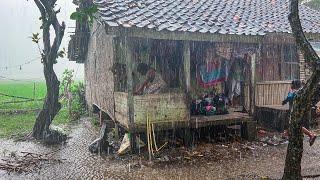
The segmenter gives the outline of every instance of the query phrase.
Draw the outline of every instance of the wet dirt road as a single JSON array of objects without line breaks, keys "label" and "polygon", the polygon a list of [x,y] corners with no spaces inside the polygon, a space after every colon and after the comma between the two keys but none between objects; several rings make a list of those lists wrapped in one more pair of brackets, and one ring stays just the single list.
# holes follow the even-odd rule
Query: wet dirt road
[{"label": "wet dirt road", "polygon": [[[177,156],[173,151],[184,151],[182,147],[174,150],[163,150],[171,153],[171,155],[161,157],[155,163],[148,163],[146,158],[137,156],[131,157],[119,158],[115,156],[100,156],[92,154],[88,151],[88,144],[97,137],[96,131],[88,120],[83,120],[80,124],[75,126],[70,135],[71,137],[65,145],[51,147],[47,147],[35,142],[21,142],[15,143],[11,140],[1,140],[0,153],[0,158],[7,152],[18,152],[25,151],[39,153],[45,153],[53,151],[57,151],[54,156],[57,158],[64,159],[62,163],[45,165],[38,171],[21,174],[17,174],[13,173],[9,174],[4,171],[0,170],[0,179],[165,179],[163,180],[172,179],[259,179],[262,177],[268,177],[272,179],[280,179],[282,174],[286,150],[286,145],[275,146],[277,147],[253,145],[248,149],[233,144],[229,145],[209,144],[200,145],[192,151],[194,154],[186,157],[184,153],[181,157],[171,158]],[[320,141],[316,141],[313,147],[309,147],[306,139],[302,167],[303,175],[309,175],[320,174]],[[167,160],[161,161],[161,159],[173,159],[169,161]]]}]

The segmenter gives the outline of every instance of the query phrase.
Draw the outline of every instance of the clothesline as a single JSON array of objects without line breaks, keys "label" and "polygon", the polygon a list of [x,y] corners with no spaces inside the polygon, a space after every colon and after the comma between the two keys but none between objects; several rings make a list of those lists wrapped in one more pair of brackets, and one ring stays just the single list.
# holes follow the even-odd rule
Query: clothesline
[{"label": "clothesline", "polygon": [[31,63],[41,59],[41,57],[37,57],[35,58],[34,58],[21,64],[10,66],[4,66],[0,67],[0,70],[6,70],[16,68],[20,68],[20,71],[22,67],[26,65],[31,64]]}]

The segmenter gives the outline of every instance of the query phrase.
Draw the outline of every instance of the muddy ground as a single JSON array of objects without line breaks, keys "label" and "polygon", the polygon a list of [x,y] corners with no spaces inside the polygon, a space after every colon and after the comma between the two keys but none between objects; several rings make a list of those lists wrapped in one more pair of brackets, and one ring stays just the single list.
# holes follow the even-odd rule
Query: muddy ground
[{"label": "muddy ground", "polygon": [[[84,119],[73,128],[68,141],[65,145],[55,146],[44,146],[39,143],[33,142],[13,142],[13,140],[0,139],[0,160],[4,156],[11,152],[18,154],[22,151],[41,153],[56,151],[53,156],[58,159],[62,159],[62,163],[44,164],[40,170],[21,174],[15,173],[8,173],[0,169],[0,179],[166,179],[260,179],[263,177],[268,177],[272,179],[279,179],[282,175],[286,150],[286,144],[275,146],[271,146],[256,142],[252,143],[225,143],[221,144],[217,143],[201,143],[191,150],[185,149],[184,147],[170,148],[166,148],[151,164],[147,159],[147,155],[118,157],[114,155],[102,156],[91,154],[88,150],[88,144],[97,137],[97,131],[88,120]],[[320,174],[320,141],[318,141],[310,148],[306,137],[302,166],[303,175],[313,175]]]}]

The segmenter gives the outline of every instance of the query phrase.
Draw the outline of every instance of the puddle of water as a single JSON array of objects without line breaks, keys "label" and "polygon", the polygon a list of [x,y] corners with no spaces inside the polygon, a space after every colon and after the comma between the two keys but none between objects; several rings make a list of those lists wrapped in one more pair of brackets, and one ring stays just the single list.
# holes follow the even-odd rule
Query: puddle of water
[{"label": "puddle of water", "polygon": [[[7,153],[25,151],[44,154],[53,151],[58,151],[54,154],[54,158],[61,159],[65,159],[61,164],[48,164],[43,166],[39,172],[32,172],[24,174],[8,174],[0,169],[0,179],[209,179],[222,179],[235,178],[256,177],[267,176],[275,178],[280,178],[282,174],[286,147],[261,147],[254,150],[247,156],[244,154],[236,154],[237,151],[229,151],[222,146],[208,145],[212,148],[207,149],[208,153],[198,159],[194,158],[184,161],[178,160],[171,162],[160,162],[148,163],[147,158],[142,158],[138,156],[128,156],[121,158],[114,156],[102,156],[91,154],[88,150],[88,146],[98,135],[98,130],[94,129],[87,120],[84,120],[73,128],[67,143],[60,146],[43,146],[42,144],[34,142],[19,142],[15,143],[11,140],[0,139],[0,157]],[[304,159],[305,164],[312,162],[319,162],[320,157],[320,153],[315,154],[314,150],[320,143],[316,142],[312,149],[306,147],[305,152],[314,155],[310,159],[307,155]],[[225,161],[215,157],[219,154],[228,158]],[[174,157],[175,149],[166,151]],[[205,148],[209,148],[205,146],[202,152],[206,152]],[[235,146],[230,148],[236,149],[238,147]],[[180,159],[185,158],[181,155]],[[320,169],[316,163],[317,169]]]}]

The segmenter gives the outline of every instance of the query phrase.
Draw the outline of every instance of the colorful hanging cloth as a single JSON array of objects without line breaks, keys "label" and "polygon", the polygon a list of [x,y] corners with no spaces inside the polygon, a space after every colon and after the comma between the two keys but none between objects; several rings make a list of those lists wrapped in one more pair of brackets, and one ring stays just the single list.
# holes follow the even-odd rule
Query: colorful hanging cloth
[{"label": "colorful hanging cloth", "polygon": [[197,68],[197,79],[198,85],[199,85],[204,88],[209,88],[216,85],[217,84],[226,81],[228,76],[227,62],[224,60],[216,60],[218,61],[213,61],[207,62],[204,64],[198,65]]}]

